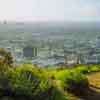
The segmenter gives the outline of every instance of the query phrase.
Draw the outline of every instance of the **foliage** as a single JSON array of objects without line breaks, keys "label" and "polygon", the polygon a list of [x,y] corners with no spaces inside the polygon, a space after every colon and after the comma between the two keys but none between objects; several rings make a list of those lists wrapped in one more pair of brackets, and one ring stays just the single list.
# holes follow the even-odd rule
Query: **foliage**
[{"label": "foliage", "polygon": [[55,78],[58,80],[60,80],[60,83],[64,89],[73,89],[77,88],[78,89],[80,87],[87,86],[88,85],[88,81],[86,77],[82,74],[80,72],[76,72],[74,69],[74,71],[72,70],[68,71],[70,70],[63,70],[63,71],[56,73]]},{"label": "foliage", "polygon": [[72,69],[75,70],[78,72],[82,73],[83,74],[87,74],[100,71],[100,66],[98,65],[92,65],[88,66],[84,65],[86,66],[79,66],[75,68]]},{"label": "foliage", "polygon": [[[1,66],[2,70],[0,70],[0,91],[5,91],[3,92],[9,91],[9,95],[12,95],[13,94],[18,97],[19,96],[27,97],[35,99],[36,98],[40,98],[35,100],[46,100],[44,99],[49,100],[52,96],[52,98],[56,98],[58,97],[54,97],[54,91],[59,91],[55,88],[51,88],[53,87],[52,82],[53,81],[44,74],[45,71],[41,69],[41,71],[39,68],[35,68],[34,66],[27,64],[23,64],[25,65],[22,65],[16,68],[12,68],[5,66],[7,67],[3,66],[2,67]],[[50,97],[49,94],[52,94]],[[63,99],[63,95],[61,95],[62,97]],[[53,99],[51,100],[55,100],[57,99]],[[58,92],[59,94],[58,95],[61,93],[59,92]],[[52,93],[53,91],[53,95]]]},{"label": "foliage", "polygon": [[[0,94],[2,91],[5,92],[7,91],[7,94],[9,91],[9,96],[15,95],[13,96],[18,97],[20,97],[21,96],[26,98],[27,96],[29,100],[30,100],[29,98],[36,100],[65,100],[69,99],[65,96],[65,92],[70,91],[74,91],[79,90],[80,92],[84,89],[82,88],[88,88],[88,81],[86,77],[87,74],[90,73],[100,71],[100,66],[95,65],[87,66],[79,66],[75,68],[69,69],[61,69],[57,70],[55,69],[51,70],[43,68],[39,68],[30,64],[23,64],[16,67],[9,67],[9,65],[5,64],[0,65]],[[3,92],[2,95],[4,95]]]},{"label": "foliage", "polygon": [[51,93],[50,100],[68,100],[68,99],[63,92],[56,88],[53,88]]},{"label": "foliage", "polygon": [[0,89],[4,90],[9,88],[10,76],[10,71],[14,69],[11,69],[9,66],[5,65],[0,65]]},{"label": "foliage", "polygon": [[9,52],[2,48],[0,48],[0,63],[1,65],[4,64],[11,66],[13,63],[13,58],[10,52]]}]

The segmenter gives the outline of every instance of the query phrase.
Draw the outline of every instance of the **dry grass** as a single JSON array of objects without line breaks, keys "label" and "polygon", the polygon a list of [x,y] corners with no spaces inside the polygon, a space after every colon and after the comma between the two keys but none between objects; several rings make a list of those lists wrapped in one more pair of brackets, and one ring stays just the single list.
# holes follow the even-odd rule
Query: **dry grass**
[{"label": "dry grass", "polygon": [[90,88],[94,89],[96,91],[100,92],[100,72],[93,74],[88,76],[88,77]]}]

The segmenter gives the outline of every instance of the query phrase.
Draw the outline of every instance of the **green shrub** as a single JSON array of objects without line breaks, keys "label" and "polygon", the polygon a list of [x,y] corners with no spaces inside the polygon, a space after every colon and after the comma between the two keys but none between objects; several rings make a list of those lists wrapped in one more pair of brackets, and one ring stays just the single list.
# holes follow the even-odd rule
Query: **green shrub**
[{"label": "green shrub", "polygon": [[9,89],[10,88],[9,84],[10,86],[9,82],[10,84],[10,73],[13,69],[6,65],[0,65],[0,89],[3,90]]},{"label": "green shrub", "polygon": [[83,74],[88,74],[90,71],[88,66],[83,66],[81,67],[77,67],[74,69],[72,70],[77,70],[75,71]]},{"label": "green shrub", "polygon": [[[88,81],[85,75],[85,74],[93,72],[96,72],[100,70],[100,67],[98,66],[78,66],[80,67],[73,68],[69,70],[65,69],[57,70],[56,69],[52,70],[43,69],[33,66],[30,64],[23,64],[15,68],[12,68],[4,64],[5,65],[0,65],[0,90],[9,90],[10,92],[15,94],[15,96],[25,96],[33,98],[35,100],[66,100],[66,98],[64,94],[64,91],[68,90],[73,91],[75,92],[76,90],[83,91],[83,88],[88,88]],[[59,88],[60,86],[60,90]]]},{"label": "green shrub", "polygon": [[70,77],[66,77],[66,81],[65,82],[67,85],[68,86],[64,88],[68,88],[66,89],[73,91],[80,90],[78,91],[85,89],[83,88],[88,88],[88,81],[86,77],[80,73],[79,72],[75,73],[77,72],[72,72],[70,75]]},{"label": "green shrub", "polygon": [[65,97],[64,92],[56,88],[53,88],[51,93],[50,100],[68,100],[66,96]]},{"label": "green shrub", "polygon": [[81,73],[84,74],[88,74],[94,72],[99,72],[100,70],[100,66],[98,65],[91,65],[89,66],[85,65],[83,66],[79,66],[75,68],[73,68],[73,70],[77,70],[76,71]]},{"label": "green shrub", "polygon": [[11,91],[12,91],[14,92],[16,96],[21,96],[19,95],[23,96],[27,96],[33,98],[38,98],[41,94],[43,95],[47,92],[48,92],[51,87],[51,83],[52,84],[50,81],[52,80],[48,79],[48,78],[43,72],[43,70],[38,69],[31,65],[26,65],[26,64],[17,68],[13,71],[11,76],[10,83]]},{"label": "green shrub", "polygon": [[74,90],[82,88],[88,87],[88,81],[86,77],[82,74],[81,73],[76,71],[77,70],[69,70],[71,71],[67,70],[63,70],[65,71],[58,72],[55,76],[56,79],[59,80],[60,80],[61,86],[65,89],[67,90],[71,89],[69,90]]},{"label": "green shrub", "polygon": [[90,72],[96,72],[100,71],[100,67],[95,65],[94,66],[90,66],[89,69]]},{"label": "green shrub", "polygon": [[15,69],[11,76],[10,84],[11,86],[11,90],[15,92],[17,96],[18,95],[29,95],[31,96],[35,93],[32,93],[36,91],[35,90],[38,86],[40,82],[40,79],[38,71],[34,68],[30,67],[32,66],[26,65],[28,66],[24,65],[26,66],[22,66]]}]

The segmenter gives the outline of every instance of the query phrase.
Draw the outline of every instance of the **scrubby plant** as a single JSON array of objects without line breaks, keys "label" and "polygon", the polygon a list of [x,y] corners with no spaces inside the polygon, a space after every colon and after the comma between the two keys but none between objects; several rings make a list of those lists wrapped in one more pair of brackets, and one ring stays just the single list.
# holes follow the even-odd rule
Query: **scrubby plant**
[{"label": "scrubby plant", "polygon": [[100,70],[100,65],[93,65],[87,66],[89,65],[86,65],[82,66],[78,66],[75,68],[72,69],[75,70],[78,72],[80,72],[80,73],[85,75],[86,74],[92,73],[95,72],[99,72]]},{"label": "scrubby plant", "polygon": [[[73,91],[80,90],[78,91],[83,91],[85,89],[83,88],[88,88],[88,81],[86,77],[80,73],[78,72],[79,73],[73,72],[69,75],[71,76],[67,78],[66,76],[66,80],[65,83],[67,83],[67,89]],[[65,88],[66,88],[66,87],[65,86]]]},{"label": "scrubby plant", "polygon": [[81,90],[85,88],[88,88],[88,81],[86,77],[82,74],[81,73],[76,71],[77,70],[69,70],[71,71],[67,70],[62,70],[64,71],[59,72],[55,75],[55,79],[60,81],[61,86],[66,90],[68,90],[73,91],[77,89],[77,90]]},{"label": "scrubby plant", "polygon": [[27,65],[23,65],[25,66],[21,66],[15,69],[15,70],[12,74],[11,79],[11,83],[10,81],[12,90],[13,91],[17,94],[15,95],[28,95],[33,96],[34,93],[38,87],[40,83],[41,79],[40,79],[38,71],[34,68],[31,67],[33,66]]},{"label": "scrubby plant", "polygon": [[89,72],[99,72],[100,70],[100,66],[96,65],[91,66],[89,68]]},{"label": "scrubby plant", "polygon": [[80,66],[75,68],[72,70],[76,70],[76,72],[78,72],[82,74],[88,74],[90,71],[88,66],[82,66],[80,67]]},{"label": "scrubby plant", "polygon": [[13,62],[13,58],[10,52],[9,52],[3,48],[0,48],[0,63],[1,65],[5,64],[11,66],[12,66]]},{"label": "scrubby plant", "polygon": [[69,99],[65,96],[64,92],[55,87],[53,87],[51,93],[50,98],[49,96],[50,100],[67,100]]},{"label": "scrubby plant", "polygon": [[8,84],[9,86],[10,78],[10,71],[12,70],[9,66],[5,65],[0,65],[0,89],[5,89],[9,87]]}]

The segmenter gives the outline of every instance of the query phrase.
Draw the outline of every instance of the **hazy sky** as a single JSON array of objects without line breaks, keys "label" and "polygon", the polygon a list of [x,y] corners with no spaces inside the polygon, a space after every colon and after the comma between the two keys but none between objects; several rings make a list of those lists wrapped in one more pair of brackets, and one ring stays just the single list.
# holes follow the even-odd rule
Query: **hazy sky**
[{"label": "hazy sky", "polygon": [[17,21],[66,21],[64,20],[69,21],[97,21],[99,20],[100,22],[100,0],[0,0],[0,20],[4,20]]}]

